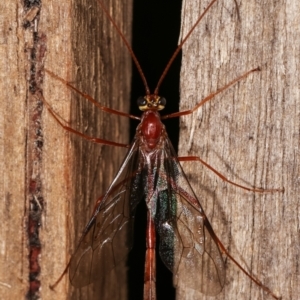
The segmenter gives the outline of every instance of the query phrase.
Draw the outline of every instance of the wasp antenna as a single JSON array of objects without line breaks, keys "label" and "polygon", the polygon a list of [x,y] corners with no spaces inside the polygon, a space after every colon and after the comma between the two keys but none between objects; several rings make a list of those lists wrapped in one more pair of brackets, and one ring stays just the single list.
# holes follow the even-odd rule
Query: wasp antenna
[{"label": "wasp antenna", "polygon": [[176,49],[166,66],[160,78],[154,91],[154,95],[158,95],[159,89],[160,86],[170,68],[173,62],[182,48],[184,44],[197,26],[201,20],[210,8],[217,0],[213,0],[204,11],[200,16],[192,27],[182,40],[181,42]]},{"label": "wasp antenna", "polygon": [[97,1],[100,6],[102,10],[105,14],[109,20],[115,28],[117,32],[123,41],[131,56],[135,64],[140,75],[142,80],[145,87],[146,95],[148,95],[150,94],[150,90],[145,76],[139,62],[138,61],[134,53],[132,48],[124,35],[114,20],[111,16],[104,4],[103,4],[101,0],[97,0]]}]

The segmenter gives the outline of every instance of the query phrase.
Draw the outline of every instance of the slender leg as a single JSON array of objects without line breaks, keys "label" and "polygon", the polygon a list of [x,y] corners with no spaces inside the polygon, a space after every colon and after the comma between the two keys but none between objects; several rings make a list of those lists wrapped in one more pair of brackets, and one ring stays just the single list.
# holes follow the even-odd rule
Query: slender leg
[{"label": "slender leg", "polygon": [[145,261],[144,282],[144,300],[156,300],[156,256],[155,252],[156,244],[156,240],[155,225],[153,219],[152,219],[149,211],[148,210],[147,218],[146,241],[146,257]]},{"label": "slender leg", "polygon": [[209,232],[211,236],[216,243],[224,254],[232,260],[243,273],[247,276],[261,288],[275,299],[278,300],[282,299],[281,297],[274,294],[268,287],[264,285],[255,277],[243,268],[229,253],[226,249],[225,247],[216,235],[213,230],[211,225],[206,217],[205,215],[204,224],[206,228]]},{"label": "slender leg", "polygon": [[116,110],[103,106],[93,98],[87,94],[86,94],[82,92],[72,85],[65,80],[55,74],[49,70],[45,69],[45,72],[49,74],[52,77],[60,81],[68,87],[76,92],[92,103],[96,106],[101,110],[106,112],[109,113],[113,114],[130,118],[138,120],[140,120],[140,117],[129,114]]},{"label": "slender leg", "polygon": [[59,118],[58,116],[53,110],[49,104],[45,99],[41,93],[40,96],[44,104],[47,108],[49,112],[57,122],[62,128],[85,139],[94,143],[102,144],[107,145],[121,147],[129,148],[130,145],[118,143],[102,139],[92,137],[84,134],[80,132],[75,130],[72,128],[63,124],[63,123]]},{"label": "slender leg", "polygon": [[171,118],[178,117],[191,114],[204,104],[212,99],[217,95],[236,83],[242,79],[246,77],[251,73],[256,71],[260,71],[260,69],[259,67],[249,71],[238,77],[223,87],[217,90],[216,92],[212,93],[203,99],[193,108],[192,109],[178,112],[163,116],[162,115],[162,120]]},{"label": "slender leg", "polygon": [[178,157],[178,160],[181,161],[197,161],[201,163],[205,166],[212,171],[224,181],[229,183],[242,189],[249,191],[263,193],[282,192],[284,192],[284,189],[269,189],[255,188],[251,188],[240,185],[228,179],[211,166],[204,161],[199,157],[195,156],[187,156],[185,157]]}]

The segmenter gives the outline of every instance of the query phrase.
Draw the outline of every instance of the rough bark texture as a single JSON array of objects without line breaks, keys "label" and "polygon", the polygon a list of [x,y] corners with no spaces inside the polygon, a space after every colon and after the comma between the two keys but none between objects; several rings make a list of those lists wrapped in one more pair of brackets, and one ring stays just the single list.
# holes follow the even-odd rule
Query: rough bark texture
[{"label": "rough bark texture", "polygon": [[[234,257],[277,295],[287,299],[299,299],[300,288],[298,260],[299,254],[299,141],[300,55],[300,3],[296,0],[288,1],[263,1],[249,0],[245,1],[219,0],[209,11],[184,47],[181,77],[181,110],[189,109],[203,98],[237,77],[247,71],[260,66],[262,72],[255,72],[220,94],[193,114],[181,119],[180,155],[197,155],[230,179],[242,185],[270,188],[285,188],[285,193],[258,194],[244,191],[225,182],[199,163],[185,163],[184,168],[217,234]],[[242,273],[231,261],[226,259],[227,273],[225,288],[216,298],[196,294],[183,288],[177,299],[272,299]],[[210,1],[200,1],[186,0],[183,7],[183,31],[187,32]]]},{"label": "rough bark texture", "polygon": [[[119,37],[99,8],[97,1],[64,1],[59,3],[45,0],[41,3],[37,1],[24,1],[24,7],[17,1],[1,3],[1,31],[0,40],[1,62],[1,83],[2,97],[0,113],[1,119],[1,183],[0,190],[2,197],[0,213],[2,222],[0,228],[1,249],[0,270],[0,299],[34,299],[40,296],[44,299],[103,299],[122,298],[126,295],[125,276],[117,284],[108,273],[107,281],[98,283],[96,287],[76,290],[71,287],[67,275],[53,292],[48,286],[54,283],[65,267],[85,225],[90,216],[97,198],[102,195],[122,161],[120,150],[93,144],[71,135],[61,128],[42,105],[40,96],[41,92],[56,112],[75,129],[89,135],[119,142],[128,143],[128,124],[127,120],[102,113],[56,80],[42,72],[43,66],[90,95],[102,104],[123,111],[128,111],[131,61],[127,51],[123,47]],[[130,41],[131,15],[131,0],[126,1],[104,1],[125,35]]]},{"label": "rough bark texture", "polygon": [[1,155],[0,162],[0,191],[1,195],[0,208],[0,217],[1,221],[0,230],[0,299],[23,299],[28,289],[28,270],[27,249],[24,245],[25,241],[24,212],[26,187],[25,180],[25,168],[24,166],[26,158],[25,154],[26,144],[26,85],[25,74],[26,62],[24,56],[24,43],[25,39],[20,22],[22,19],[22,8],[19,1],[0,2],[1,15],[0,20],[0,87],[1,91],[0,112],[0,151]]},{"label": "rough bark texture", "polygon": [[[92,212],[95,202],[105,191],[121,163],[122,157],[119,149],[107,146],[102,147],[88,142],[76,136],[71,136],[59,127],[50,117],[49,130],[55,129],[53,137],[45,146],[50,154],[45,154],[50,163],[48,171],[44,171],[50,183],[48,187],[49,196],[48,213],[55,218],[53,227],[48,227],[50,236],[55,236],[59,227],[65,232],[60,235],[67,240],[59,246],[53,245],[51,237],[45,237],[49,248],[44,250],[50,258],[55,251],[60,260],[45,277],[49,283],[59,275],[73,250]],[[61,44],[70,54],[62,62],[57,61],[58,54],[54,46],[49,49],[49,55],[47,59],[47,67],[60,76],[72,82],[81,90],[95,98],[103,105],[124,111],[128,111],[129,104],[130,68],[130,57],[124,49],[118,35],[101,11],[96,1],[74,1],[71,8],[63,11],[70,24],[70,32],[67,36],[59,32],[53,32],[54,36],[61,39]],[[127,120],[102,113],[96,108],[85,100],[74,93],[70,93],[65,87],[47,76],[50,91],[45,96],[54,108],[64,99],[70,106],[70,113],[58,108],[60,115],[69,119],[72,127],[88,135],[115,141],[127,143],[128,135],[128,129]],[[123,298],[126,292],[124,288],[125,272],[120,283],[108,273],[105,280],[81,289],[72,289],[67,292],[70,299],[102,299]],[[131,10],[130,1],[123,2],[117,1],[109,2],[105,1],[110,12],[126,36],[130,38]],[[64,165],[62,171],[54,169],[52,163],[57,164],[57,149],[61,149],[64,161],[58,165]],[[65,190],[65,197],[60,197],[60,190],[55,192],[53,187]],[[67,275],[64,282],[58,289],[65,289],[64,284],[68,285]],[[62,91],[68,94],[66,97],[61,95]],[[49,16],[55,16],[55,12],[50,12]],[[49,270],[48,266],[44,266],[44,270]],[[62,179],[56,177],[58,172]],[[57,131],[62,137],[58,138]],[[53,94],[53,87],[57,92]],[[53,147],[54,143],[58,145]]]}]

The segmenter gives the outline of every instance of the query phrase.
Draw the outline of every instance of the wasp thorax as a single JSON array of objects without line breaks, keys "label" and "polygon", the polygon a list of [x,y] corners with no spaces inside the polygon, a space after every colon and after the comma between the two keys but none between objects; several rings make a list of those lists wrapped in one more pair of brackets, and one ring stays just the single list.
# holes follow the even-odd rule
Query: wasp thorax
[{"label": "wasp thorax", "polygon": [[152,110],[161,110],[165,108],[166,103],[166,99],[163,97],[162,97],[155,95],[146,95],[148,96],[140,97],[138,98],[137,102],[138,106],[141,111]]}]

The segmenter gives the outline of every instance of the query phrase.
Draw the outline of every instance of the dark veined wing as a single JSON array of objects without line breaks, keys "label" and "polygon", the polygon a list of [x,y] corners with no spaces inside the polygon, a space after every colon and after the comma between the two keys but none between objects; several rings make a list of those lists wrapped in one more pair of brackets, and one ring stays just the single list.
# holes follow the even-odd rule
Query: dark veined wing
[{"label": "dark veined wing", "polygon": [[176,157],[175,152],[169,140],[167,140],[162,154],[164,163],[163,167],[159,167],[158,182],[164,182],[164,188],[160,188],[157,200],[157,211],[155,219],[157,230],[160,236],[159,251],[161,257],[166,266],[173,272],[173,282],[175,287],[181,285],[200,292],[207,295],[217,295],[223,288],[225,281],[225,269],[223,259],[216,241],[214,239],[215,235],[207,219],[199,201],[196,197]]},{"label": "dark veined wing", "polygon": [[106,272],[116,267],[118,263],[126,258],[132,246],[133,219],[135,214],[136,206],[143,196],[141,189],[143,177],[143,160],[140,156],[140,153],[137,142],[134,142],[130,149],[113,182],[96,208],[92,216],[83,233],[75,252],[71,258],[69,270],[69,275],[72,286],[81,287],[89,284],[105,275]]}]

